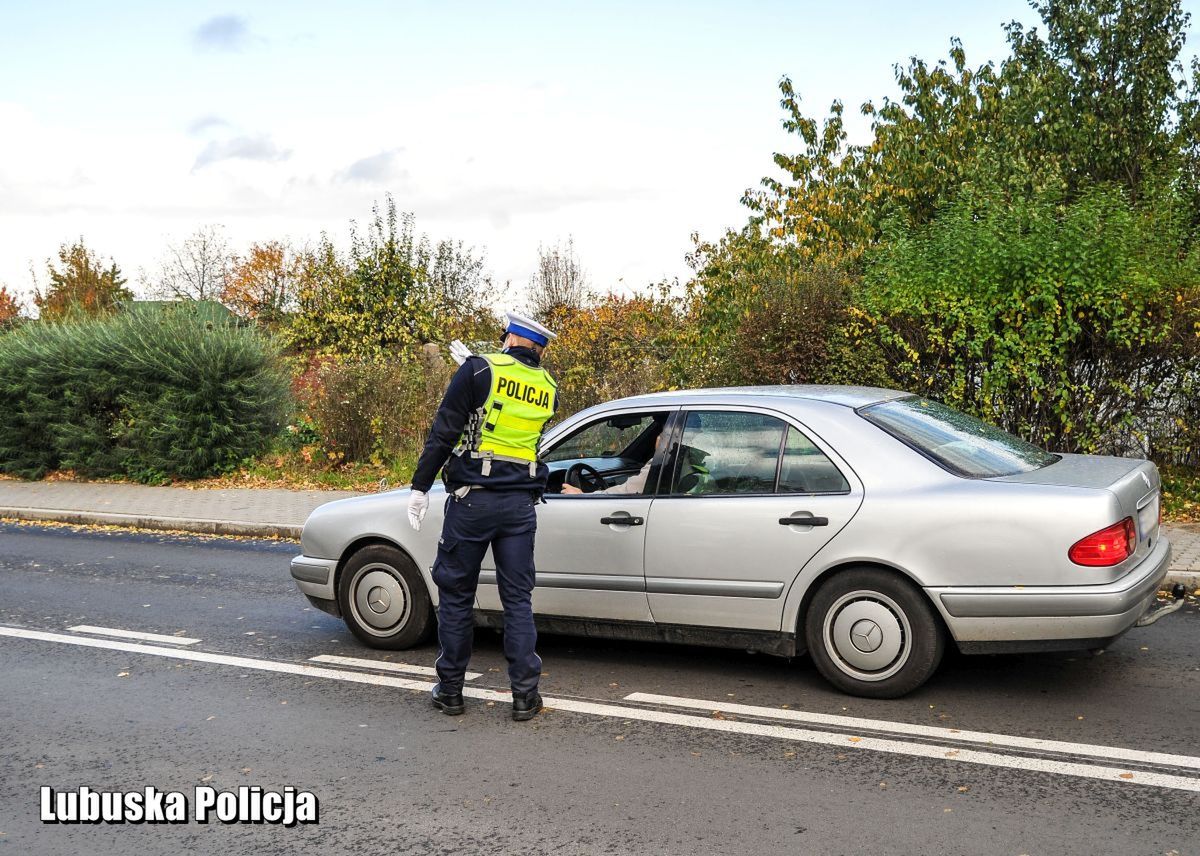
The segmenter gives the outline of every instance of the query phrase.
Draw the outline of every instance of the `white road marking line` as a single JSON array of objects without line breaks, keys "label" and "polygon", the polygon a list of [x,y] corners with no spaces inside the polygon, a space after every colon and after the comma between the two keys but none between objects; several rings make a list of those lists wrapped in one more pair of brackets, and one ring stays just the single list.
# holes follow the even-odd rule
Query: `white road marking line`
[{"label": "white road marking line", "polygon": [[[861,737],[769,724],[714,719],[692,715],[571,699],[556,699],[547,697],[544,704],[556,710],[620,719],[667,724],[720,732],[757,736],[836,747],[840,749],[865,749],[941,761],[950,761],[1103,780],[1121,784],[1138,784],[1200,793],[1200,778],[1127,770],[1066,761],[1005,755],[997,753],[871,737]],[[432,691],[433,683],[390,676],[325,668],[304,663],[290,663],[176,648],[159,648],[148,645],[0,626],[0,636],[4,636],[120,651],[273,672],[392,687],[421,692]],[[464,687],[464,695],[475,698],[511,703],[509,693],[473,687]]]},{"label": "white road marking line", "polygon": [[[705,717],[569,700],[552,700],[547,697],[544,704],[555,709],[619,718],[688,726],[708,730],[752,735],[832,746],[842,749],[865,749],[936,760],[963,762],[997,767],[1041,772],[1199,792],[1200,778],[1127,770],[1088,764],[1020,756],[879,738],[862,737],[766,724],[713,719]],[[463,693],[473,696],[475,692],[468,688]]]},{"label": "white road marking line", "polygon": [[86,633],[178,645],[191,645],[202,641],[201,639],[166,635],[87,625],[77,625],[66,629],[75,632]]},{"label": "white road marking line", "polygon": [[986,744],[990,748],[1014,748],[1151,764],[1200,769],[1200,757],[1180,755],[1115,747],[956,729],[951,728],[766,707],[644,693],[632,693],[623,698],[628,701],[784,720],[794,722],[887,732],[894,735],[909,735],[961,742]]},{"label": "white road marking line", "polygon": [[[382,670],[436,677],[437,671],[432,667],[359,658],[337,656],[333,655],[320,655],[308,659],[313,662],[356,667],[374,668]],[[473,680],[481,677],[483,673],[466,672],[464,678],[466,680]]]}]

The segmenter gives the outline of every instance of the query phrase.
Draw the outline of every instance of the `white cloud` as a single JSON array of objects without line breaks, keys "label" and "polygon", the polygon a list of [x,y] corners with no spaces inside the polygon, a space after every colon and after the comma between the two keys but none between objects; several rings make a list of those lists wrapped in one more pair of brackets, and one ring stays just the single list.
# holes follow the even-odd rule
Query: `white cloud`
[{"label": "white cloud", "polygon": [[240,51],[254,40],[245,18],[235,15],[218,15],[207,20],[194,29],[192,36],[194,45],[199,49],[209,51],[236,52]]},{"label": "white cloud", "polygon": [[228,160],[242,160],[272,163],[286,160],[291,157],[292,151],[280,149],[266,134],[257,136],[240,136],[226,140],[209,142],[197,157],[193,166],[194,172],[212,164]]},{"label": "white cloud", "polygon": [[231,127],[231,123],[219,116],[210,114],[198,117],[189,123],[187,129],[188,133],[193,136],[201,136],[211,130],[217,130]]},{"label": "white cloud", "polygon": [[398,148],[380,152],[376,154],[359,159],[346,168],[339,176],[342,180],[375,183],[383,182],[393,179],[407,179],[409,173],[398,166],[398,156],[404,148]]}]

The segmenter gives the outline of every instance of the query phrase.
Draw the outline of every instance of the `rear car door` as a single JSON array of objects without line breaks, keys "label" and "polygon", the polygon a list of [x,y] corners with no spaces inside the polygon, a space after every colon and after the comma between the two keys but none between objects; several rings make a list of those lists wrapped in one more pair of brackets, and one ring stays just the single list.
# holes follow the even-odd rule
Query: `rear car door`
[{"label": "rear car door", "polygon": [[656,624],[764,630],[780,630],[785,593],[804,565],[853,517],[862,501],[862,485],[833,450],[799,423],[781,413],[734,406],[687,409],[669,445],[670,456],[647,534],[645,557],[648,603]]}]

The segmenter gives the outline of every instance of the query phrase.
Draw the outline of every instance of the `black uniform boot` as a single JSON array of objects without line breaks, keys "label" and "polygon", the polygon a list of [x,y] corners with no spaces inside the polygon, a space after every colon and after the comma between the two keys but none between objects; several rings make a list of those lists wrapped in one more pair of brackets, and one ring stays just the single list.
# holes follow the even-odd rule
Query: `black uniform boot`
[{"label": "black uniform boot", "polygon": [[543,709],[543,700],[536,689],[523,694],[513,693],[513,700],[512,719],[516,721],[526,721],[531,719]]},{"label": "black uniform boot", "polygon": [[441,710],[444,714],[452,716],[464,714],[465,707],[462,692],[449,693],[443,692],[439,683],[434,689],[431,697],[433,705]]}]

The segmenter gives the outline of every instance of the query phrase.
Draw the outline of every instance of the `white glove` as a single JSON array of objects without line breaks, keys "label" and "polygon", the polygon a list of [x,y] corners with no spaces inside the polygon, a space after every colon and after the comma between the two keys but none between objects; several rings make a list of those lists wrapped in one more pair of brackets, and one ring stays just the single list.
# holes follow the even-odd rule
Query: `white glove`
[{"label": "white glove", "polygon": [[424,517],[428,509],[429,502],[428,493],[414,489],[411,492],[408,508],[408,516],[410,524],[414,530],[419,531]]},{"label": "white glove", "polygon": [[472,351],[464,344],[459,340],[455,339],[450,344],[449,348],[451,356],[459,366],[464,364],[467,358],[474,355]]}]

